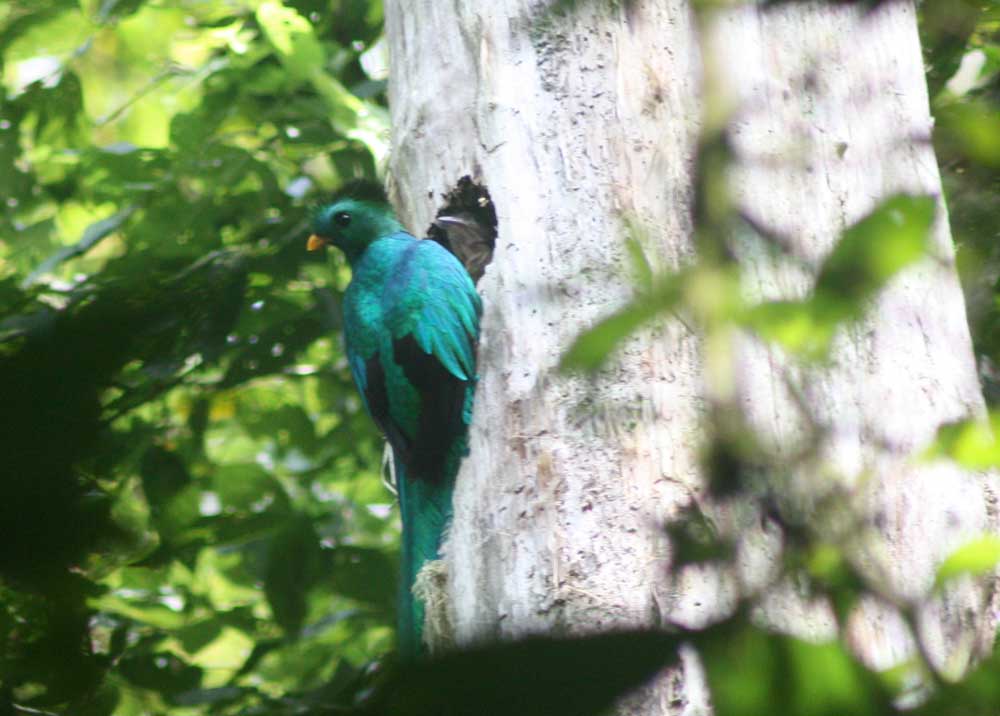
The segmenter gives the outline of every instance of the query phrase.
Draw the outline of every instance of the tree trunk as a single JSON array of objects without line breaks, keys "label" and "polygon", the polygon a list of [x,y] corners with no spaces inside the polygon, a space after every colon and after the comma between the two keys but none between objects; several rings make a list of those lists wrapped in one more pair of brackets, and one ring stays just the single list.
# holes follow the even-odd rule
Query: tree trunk
[{"label": "tree trunk", "polygon": [[[554,630],[577,632],[661,623],[705,624],[728,613],[743,588],[766,581],[774,571],[779,539],[759,528],[760,517],[707,506],[699,458],[710,386],[703,340],[675,319],[635,335],[595,379],[561,375],[556,366],[573,338],[631,297],[624,236],[636,224],[661,271],[693,260],[692,174],[702,112],[702,58],[691,8],[681,0],[579,3],[567,13],[527,0],[468,3],[386,0],[387,32],[392,54],[390,93],[393,133],[390,166],[400,216],[415,230],[429,225],[441,194],[467,173],[489,187],[500,219],[496,254],[479,286],[485,305],[471,454],[460,473],[446,561],[448,629],[458,643]],[[867,16],[852,7],[794,3],[766,11],[750,7],[720,13],[705,36],[706,68],[723,76],[740,108],[732,129],[739,161],[731,173],[735,197],[746,212],[789,237],[801,263],[781,261],[746,237],[736,248],[751,293],[766,298],[800,298],[810,290],[816,269],[842,230],[896,191],[940,195],[940,180],[928,138],[931,126],[913,4],[894,1]],[[860,485],[867,517],[883,536],[859,551],[859,563],[901,600],[925,595],[941,557],[970,536],[998,528],[991,478],[909,460],[930,440],[939,424],[981,413],[982,404],[943,202],[934,228],[935,256],[895,278],[864,322],[843,332],[835,342],[830,368],[805,370],[749,335],[736,341],[734,392],[762,440],[789,454],[817,425],[823,427],[824,484],[804,468],[787,487],[804,500],[819,499],[831,484]],[[991,588],[967,582],[921,612],[921,640],[937,666],[955,671],[992,644]],[[738,572],[692,567],[671,575],[671,550],[660,526],[694,502],[743,528]],[[896,663],[915,648],[904,624],[889,608],[873,600],[849,627],[851,645],[874,666]],[[709,708],[696,660],[687,654],[682,671],[654,687],[636,713],[703,713]],[[790,588],[778,588],[765,603],[765,616],[775,627],[818,637],[835,635],[828,608],[810,606]]]}]

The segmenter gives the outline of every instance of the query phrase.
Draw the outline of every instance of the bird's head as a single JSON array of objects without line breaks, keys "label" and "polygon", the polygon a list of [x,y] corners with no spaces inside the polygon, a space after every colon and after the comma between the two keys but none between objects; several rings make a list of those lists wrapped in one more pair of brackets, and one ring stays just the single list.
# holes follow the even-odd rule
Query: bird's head
[{"label": "bird's head", "polygon": [[313,213],[312,232],[307,244],[308,250],[318,250],[327,245],[332,245],[342,250],[351,263],[360,257],[369,244],[378,239],[404,229],[396,218],[385,194],[381,187],[373,182],[360,181],[349,183],[339,190],[331,202],[321,206]]}]

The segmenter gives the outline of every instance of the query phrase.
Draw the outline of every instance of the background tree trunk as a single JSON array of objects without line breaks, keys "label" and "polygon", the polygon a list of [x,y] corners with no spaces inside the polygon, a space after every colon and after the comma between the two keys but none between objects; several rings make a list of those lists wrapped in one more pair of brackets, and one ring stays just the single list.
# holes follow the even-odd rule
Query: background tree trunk
[{"label": "background tree trunk", "polygon": [[[466,173],[488,185],[500,219],[496,254],[479,287],[486,303],[471,454],[460,475],[448,552],[448,611],[458,643],[551,630],[583,631],[662,623],[703,624],[728,613],[741,591],[771,578],[780,542],[753,510],[722,510],[706,504],[699,459],[708,392],[702,341],[678,320],[665,321],[630,340],[595,380],[557,374],[556,364],[576,335],[630,298],[625,258],[626,222],[638,225],[661,270],[692,260],[693,167],[700,122],[701,51],[690,7],[680,0],[579,3],[566,14],[527,0],[464,3],[387,0],[385,13],[391,50],[392,176],[401,217],[416,231],[428,226],[442,194]],[[791,4],[766,12],[749,7],[720,14],[705,38],[708,69],[725,78],[740,106],[733,132],[739,161],[731,175],[737,201],[753,216],[789,238],[802,263],[779,260],[748,236],[736,247],[753,295],[769,298],[803,297],[841,230],[897,191],[940,195],[940,182],[929,139],[931,125],[913,5],[897,1],[866,17],[854,8]],[[861,566],[901,600],[922,596],[932,583],[935,562],[969,536],[998,528],[991,479],[908,459],[931,439],[938,425],[983,411],[943,202],[935,227],[935,256],[895,278],[866,320],[837,338],[830,368],[805,371],[748,335],[736,344],[734,392],[762,439],[787,454],[820,426],[824,471],[803,468],[786,485],[805,504],[838,485],[865,485],[861,513],[881,536],[858,551]],[[968,580],[921,611],[920,636],[937,666],[956,670],[992,644],[991,590]],[[737,572],[690,567],[670,575],[671,547],[659,527],[694,502],[743,535]],[[873,665],[896,663],[915,647],[905,625],[889,607],[872,601],[849,628],[851,644]],[[696,660],[688,654],[684,667],[630,707],[641,713],[701,713],[709,708]],[[834,635],[831,613],[785,586],[766,599],[765,618],[779,628],[819,637]]]}]

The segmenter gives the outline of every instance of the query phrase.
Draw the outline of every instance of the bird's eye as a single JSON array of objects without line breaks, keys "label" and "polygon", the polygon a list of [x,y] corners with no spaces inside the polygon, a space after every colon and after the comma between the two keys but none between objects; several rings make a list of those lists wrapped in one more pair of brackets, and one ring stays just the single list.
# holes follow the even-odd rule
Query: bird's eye
[{"label": "bird's eye", "polygon": [[339,212],[334,215],[333,220],[336,225],[341,228],[346,228],[351,222],[351,215],[346,212]]}]

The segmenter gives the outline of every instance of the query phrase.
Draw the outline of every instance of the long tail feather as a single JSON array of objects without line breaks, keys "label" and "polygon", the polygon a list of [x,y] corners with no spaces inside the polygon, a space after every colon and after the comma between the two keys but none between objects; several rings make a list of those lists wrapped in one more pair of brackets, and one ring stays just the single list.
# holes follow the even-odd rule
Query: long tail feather
[{"label": "long tail feather", "polygon": [[423,650],[422,642],[425,606],[412,592],[417,575],[426,562],[440,558],[440,546],[452,514],[452,495],[454,484],[454,476],[439,481],[418,480],[407,476],[402,461],[395,459],[396,482],[402,518],[402,570],[399,600],[398,623],[400,651],[404,658],[411,659],[420,655]]}]

